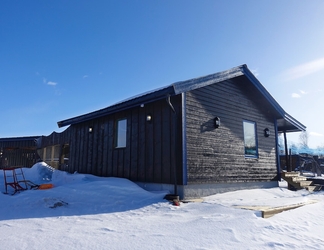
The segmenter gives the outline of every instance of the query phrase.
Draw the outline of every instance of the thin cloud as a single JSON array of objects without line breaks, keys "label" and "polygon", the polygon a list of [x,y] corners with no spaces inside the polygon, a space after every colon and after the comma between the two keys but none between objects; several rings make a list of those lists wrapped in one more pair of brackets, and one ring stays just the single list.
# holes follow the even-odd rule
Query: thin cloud
[{"label": "thin cloud", "polygon": [[251,71],[255,77],[258,77],[259,75],[258,69],[252,69]]},{"label": "thin cloud", "polygon": [[88,75],[84,75],[83,78],[84,79],[90,77]]},{"label": "thin cloud", "polygon": [[291,97],[292,95],[292,98],[301,98],[303,94],[304,95],[308,93],[307,92],[303,90],[299,90],[299,93],[292,93]]},{"label": "thin cloud", "polygon": [[39,72],[36,72],[36,75],[42,77],[42,79],[43,83],[51,86],[55,86],[59,83],[52,81],[48,81],[47,78],[46,78],[42,76],[41,76]]},{"label": "thin cloud", "polygon": [[323,137],[323,134],[322,134],[315,132],[310,132],[310,135],[318,137]]},{"label": "thin cloud", "polygon": [[292,98],[301,98],[301,95],[297,93],[292,93],[291,97],[292,95]]},{"label": "thin cloud", "polygon": [[283,73],[283,77],[285,81],[289,81],[304,77],[308,75],[313,74],[319,71],[324,70],[324,58],[322,58],[309,62],[305,63],[289,69],[287,70]]},{"label": "thin cloud", "polygon": [[47,84],[51,86],[56,86],[57,84],[57,82],[48,81]]}]

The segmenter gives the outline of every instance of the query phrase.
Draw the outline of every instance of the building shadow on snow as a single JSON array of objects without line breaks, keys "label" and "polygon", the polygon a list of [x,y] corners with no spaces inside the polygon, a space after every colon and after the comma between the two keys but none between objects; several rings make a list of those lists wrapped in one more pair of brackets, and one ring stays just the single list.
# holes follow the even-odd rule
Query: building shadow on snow
[{"label": "building shadow on snow", "polygon": [[0,198],[2,205],[0,216],[0,221],[7,220],[18,219],[39,218],[68,216],[77,216],[102,214],[122,212],[139,209],[160,202],[168,202],[163,199],[166,193],[152,193],[144,190],[135,184],[125,180],[120,182],[98,181],[92,181],[68,185],[57,186],[51,189],[45,190],[28,190],[12,195],[0,194]]}]

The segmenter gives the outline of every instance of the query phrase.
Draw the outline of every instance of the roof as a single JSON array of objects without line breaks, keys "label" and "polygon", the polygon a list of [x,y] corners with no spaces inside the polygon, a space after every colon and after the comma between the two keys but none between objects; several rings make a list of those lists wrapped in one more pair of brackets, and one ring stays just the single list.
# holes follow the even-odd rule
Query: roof
[{"label": "roof", "polygon": [[86,121],[104,116],[127,109],[158,100],[163,99],[169,96],[177,95],[183,93],[206,86],[235,78],[243,75],[250,83],[254,85],[261,95],[269,104],[273,109],[276,115],[277,120],[278,132],[284,132],[305,131],[306,127],[288,114],[283,109],[263,86],[248,68],[246,64],[235,67],[228,70],[184,81],[179,81],[168,86],[139,95],[128,99],[108,107],[89,113],[68,119],[57,122],[59,127],[76,124]]},{"label": "roof", "polygon": [[26,136],[24,137],[14,137],[0,138],[0,142],[6,142],[21,141],[30,141],[34,140],[33,141],[39,138],[41,136]]}]

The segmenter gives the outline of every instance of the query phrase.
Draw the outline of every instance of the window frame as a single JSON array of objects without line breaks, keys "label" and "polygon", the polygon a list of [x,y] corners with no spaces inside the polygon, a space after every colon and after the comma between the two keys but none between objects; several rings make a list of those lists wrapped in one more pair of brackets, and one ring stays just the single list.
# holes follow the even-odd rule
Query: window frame
[{"label": "window frame", "polygon": [[[115,139],[115,148],[125,148],[127,145],[127,118],[123,118],[116,120],[116,124]],[[125,122],[125,124],[121,124],[121,122]]]},{"label": "window frame", "polygon": [[[245,158],[257,158],[259,157],[258,146],[257,127],[257,123],[253,121],[245,120],[243,120],[243,130],[244,148],[244,152]],[[254,152],[252,153],[250,153],[246,150],[249,148],[247,142],[248,137],[252,137],[247,134],[247,129],[250,129],[245,126],[245,125],[249,125],[253,125],[253,131],[252,129],[254,135],[251,136],[253,137],[249,140],[253,139],[254,141],[250,150]],[[254,148],[256,149],[253,149]]]}]

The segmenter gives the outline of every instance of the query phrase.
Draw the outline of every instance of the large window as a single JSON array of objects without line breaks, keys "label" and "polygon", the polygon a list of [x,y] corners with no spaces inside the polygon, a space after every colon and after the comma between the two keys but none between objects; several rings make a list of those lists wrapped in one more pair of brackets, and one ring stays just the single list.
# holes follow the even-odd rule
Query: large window
[{"label": "large window", "polygon": [[126,143],[127,125],[127,121],[126,119],[122,119],[117,121],[116,141],[116,147],[119,148],[126,147]]},{"label": "large window", "polygon": [[258,157],[257,137],[256,134],[256,124],[255,122],[247,121],[243,121],[244,140],[244,144],[245,156],[248,157]]}]

